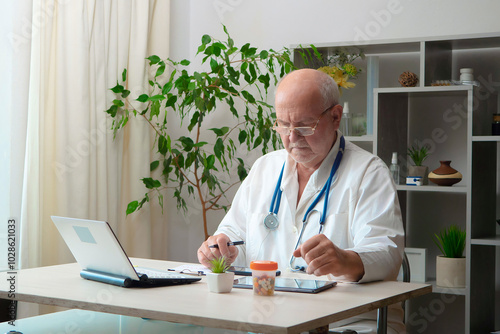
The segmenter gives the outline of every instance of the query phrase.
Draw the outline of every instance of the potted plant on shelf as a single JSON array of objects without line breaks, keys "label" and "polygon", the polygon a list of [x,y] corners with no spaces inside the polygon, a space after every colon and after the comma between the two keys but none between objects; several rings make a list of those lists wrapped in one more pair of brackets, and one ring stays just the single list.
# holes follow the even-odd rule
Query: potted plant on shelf
[{"label": "potted plant on shelf", "polygon": [[407,153],[415,165],[408,166],[408,176],[416,176],[421,177],[422,182],[423,186],[428,184],[428,167],[423,165],[422,164],[428,156],[429,148],[425,145],[420,145],[417,141],[410,149],[409,147]]},{"label": "potted plant on shelf", "polygon": [[207,279],[208,283],[209,291],[217,293],[226,293],[231,291],[233,286],[234,276],[234,272],[229,272],[227,271],[230,267],[224,256],[213,259],[210,261],[211,267],[211,273],[207,273]]},{"label": "potted plant on shelf", "polygon": [[463,252],[465,248],[466,236],[466,232],[455,225],[451,225],[448,229],[444,229],[438,234],[434,234],[435,238],[434,241],[441,251],[443,255],[437,256],[436,263],[436,284],[439,286],[446,287],[461,288],[465,287],[465,274],[466,264],[465,257],[463,257]]}]

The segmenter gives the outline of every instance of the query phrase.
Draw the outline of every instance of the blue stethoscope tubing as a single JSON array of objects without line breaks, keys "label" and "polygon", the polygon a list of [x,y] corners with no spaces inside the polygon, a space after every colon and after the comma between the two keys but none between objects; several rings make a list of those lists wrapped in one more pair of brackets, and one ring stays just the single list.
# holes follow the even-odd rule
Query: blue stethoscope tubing
[{"label": "blue stethoscope tubing", "polygon": [[[329,176],[327,181],[318,195],[308,208],[303,218],[303,227],[299,239],[301,239],[307,219],[309,215],[320,200],[325,194],[325,198],[323,207],[323,211],[320,218],[320,226],[319,233],[323,233],[324,226],[326,219],[327,209],[330,189],[333,178],[338,169],[344,153],[345,145],[345,141],[344,136],[340,136],[340,146]],[[279,223],[277,216],[279,209],[282,194],[281,185],[285,163],[284,163],[274,192],[268,215],[264,218],[264,224],[269,230],[274,230],[278,227]]]}]

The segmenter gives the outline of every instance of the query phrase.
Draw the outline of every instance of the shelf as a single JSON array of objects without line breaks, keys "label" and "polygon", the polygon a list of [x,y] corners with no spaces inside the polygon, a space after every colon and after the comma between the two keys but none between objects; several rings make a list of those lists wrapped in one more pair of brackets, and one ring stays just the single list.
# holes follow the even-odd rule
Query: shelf
[{"label": "shelf", "polygon": [[456,185],[448,187],[443,186],[425,185],[419,186],[401,185],[397,185],[396,188],[397,190],[406,191],[412,191],[431,192],[435,192],[458,193],[466,193],[468,189],[467,186],[461,185]]},{"label": "shelf", "polygon": [[458,295],[466,295],[466,288],[449,288],[437,286],[437,285],[435,280],[431,280],[425,283],[433,285],[432,286],[432,292],[435,293],[440,293]]},{"label": "shelf", "polygon": [[476,238],[472,238],[471,240],[471,244],[474,245],[479,245],[496,246],[500,246],[500,235],[499,235],[492,237]]},{"label": "shelf", "polygon": [[364,135],[362,136],[345,136],[345,139],[351,142],[373,142],[373,136],[371,135]]},{"label": "shelf", "polygon": [[467,91],[472,90],[474,86],[470,85],[454,85],[450,86],[435,86],[413,87],[398,87],[382,88],[378,88],[374,89],[374,93],[383,93],[381,94],[390,93],[417,93],[440,92],[448,92]]},{"label": "shelf", "polygon": [[472,141],[483,142],[499,142],[500,140],[500,135],[495,135],[497,136],[474,136],[472,137]]}]

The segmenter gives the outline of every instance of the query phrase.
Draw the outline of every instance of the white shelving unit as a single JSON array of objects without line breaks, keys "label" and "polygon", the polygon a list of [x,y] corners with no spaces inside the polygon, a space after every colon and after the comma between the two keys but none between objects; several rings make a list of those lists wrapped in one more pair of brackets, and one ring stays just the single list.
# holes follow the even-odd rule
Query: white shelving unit
[{"label": "white shelving unit", "polygon": [[[495,250],[500,244],[500,236],[496,234],[496,197],[498,168],[497,164],[500,136],[491,136],[492,114],[500,112],[499,89],[496,84],[500,79],[500,33],[484,35],[454,36],[428,39],[383,41],[360,45],[316,45],[325,55],[340,47],[362,49],[366,56],[365,62],[358,65],[365,66],[368,76],[358,78],[354,89],[344,92],[342,99],[349,102],[351,112],[362,110],[366,116],[368,127],[366,136],[347,138],[352,142],[376,154],[389,165],[391,160],[392,152],[397,152],[402,170],[401,185],[397,185],[406,231],[406,247],[428,248],[427,266],[428,280],[434,285],[433,293],[465,295],[464,323],[465,333],[489,333],[495,330],[495,273],[500,271],[495,265]],[[456,224],[465,228],[467,233],[466,250],[467,264],[466,285],[465,289],[448,289],[435,286],[435,256],[439,254],[431,235],[451,224]],[[430,146],[430,156],[424,163],[432,170],[438,168],[441,160],[452,160],[451,166],[463,174],[463,181],[450,187],[432,185],[416,186],[405,186],[403,181],[406,176],[407,150],[417,140]],[[459,80],[460,68],[473,67],[475,79],[482,83],[480,88],[470,85],[432,86],[436,80]],[[419,82],[416,87],[401,87],[397,80],[403,71],[410,71],[418,74]],[[301,66],[300,56],[295,55],[296,65]],[[462,315],[457,315],[454,320],[461,319]]]}]

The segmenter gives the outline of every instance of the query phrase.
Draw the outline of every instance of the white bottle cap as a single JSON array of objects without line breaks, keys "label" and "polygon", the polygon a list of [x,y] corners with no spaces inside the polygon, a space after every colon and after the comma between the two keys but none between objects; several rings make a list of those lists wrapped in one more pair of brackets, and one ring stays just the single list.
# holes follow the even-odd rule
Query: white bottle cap
[{"label": "white bottle cap", "polygon": [[348,102],[344,102],[343,111],[343,113],[349,113],[349,104]]},{"label": "white bottle cap", "polygon": [[397,152],[393,152],[392,154],[392,158],[391,163],[393,164],[397,164],[397,158],[398,160],[397,156]]}]

